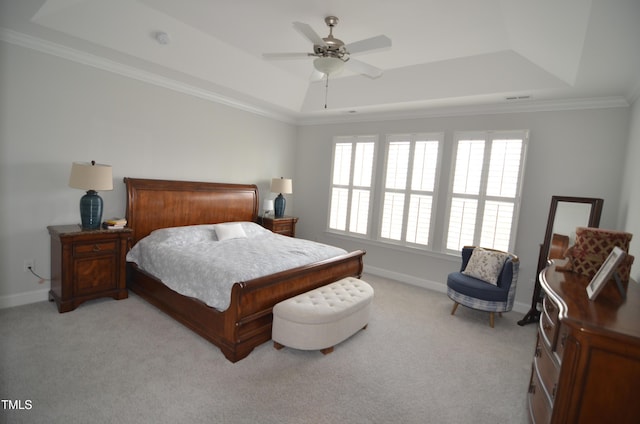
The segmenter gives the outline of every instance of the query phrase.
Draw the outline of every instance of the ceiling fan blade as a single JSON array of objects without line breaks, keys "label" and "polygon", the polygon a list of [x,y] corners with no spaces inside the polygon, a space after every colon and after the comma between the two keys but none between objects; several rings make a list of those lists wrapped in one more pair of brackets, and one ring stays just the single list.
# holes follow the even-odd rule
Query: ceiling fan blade
[{"label": "ceiling fan blade", "polygon": [[391,39],[384,35],[380,35],[378,36],[362,40],[346,45],[346,48],[350,55],[384,49],[391,47],[392,44]]},{"label": "ceiling fan blade", "polygon": [[265,53],[261,56],[266,59],[271,60],[279,60],[300,59],[309,57],[309,53]]},{"label": "ceiling fan blade", "polygon": [[320,45],[322,46],[326,44],[323,39],[314,31],[312,27],[307,24],[299,22],[293,22],[293,27],[300,33],[313,43],[315,45]]},{"label": "ceiling fan blade", "polygon": [[383,70],[352,58],[345,62],[345,66],[352,71],[359,73],[374,79],[379,77],[383,74]]}]

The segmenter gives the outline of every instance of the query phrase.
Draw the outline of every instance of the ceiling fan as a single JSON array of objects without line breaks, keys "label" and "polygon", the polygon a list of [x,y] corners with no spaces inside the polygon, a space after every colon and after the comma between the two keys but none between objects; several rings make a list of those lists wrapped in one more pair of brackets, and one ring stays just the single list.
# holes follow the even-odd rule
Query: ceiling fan
[{"label": "ceiling fan", "polygon": [[345,66],[355,72],[373,78],[381,77],[383,70],[350,57],[354,55],[390,47],[392,42],[387,36],[381,35],[345,45],[343,41],[333,36],[333,29],[337,24],[339,20],[336,16],[327,16],[324,21],[329,28],[329,36],[322,38],[307,24],[299,22],[293,22],[293,27],[305,37],[313,43],[313,53],[265,53],[262,57],[273,60],[305,58],[311,56],[316,57],[313,63],[315,70],[328,77],[340,73]]}]

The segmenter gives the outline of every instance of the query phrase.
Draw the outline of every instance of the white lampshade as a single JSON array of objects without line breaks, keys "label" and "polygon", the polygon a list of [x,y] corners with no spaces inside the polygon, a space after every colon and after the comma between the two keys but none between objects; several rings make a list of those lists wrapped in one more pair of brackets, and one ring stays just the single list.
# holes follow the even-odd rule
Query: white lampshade
[{"label": "white lampshade", "polygon": [[266,213],[274,210],[274,201],[269,199],[263,201],[263,209],[264,213]]},{"label": "white lampshade", "polygon": [[333,75],[341,72],[344,66],[344,61],[338,58],[334,57],[326,56],[328,57],[319,57],[314,60],[313,64],[315,69],[324,74],[329,75]]},{"label": "white lampshade", "polygon": [[292,193],[292,179],[277,178],[273,178],[271,184],[271,192],[276,193],[281,193],[288,194]]},{"label": "white lampshade", "polygon": [[91,162],[73,162],[69,182],[69,187],[86,190],[103,191],[113,189],[112,167],[110,165],[98,164],[93,161]]}]

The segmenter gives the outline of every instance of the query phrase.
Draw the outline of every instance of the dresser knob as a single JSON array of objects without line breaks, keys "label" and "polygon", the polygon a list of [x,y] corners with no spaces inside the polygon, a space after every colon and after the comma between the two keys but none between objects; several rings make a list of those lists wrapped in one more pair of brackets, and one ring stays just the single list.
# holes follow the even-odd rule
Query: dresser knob
[{"label": "dresser knob", "polygon": [[95,244],[93,248],[94,253],[95,252],[99,252],[100,250],[100,249],[99,245]]}]

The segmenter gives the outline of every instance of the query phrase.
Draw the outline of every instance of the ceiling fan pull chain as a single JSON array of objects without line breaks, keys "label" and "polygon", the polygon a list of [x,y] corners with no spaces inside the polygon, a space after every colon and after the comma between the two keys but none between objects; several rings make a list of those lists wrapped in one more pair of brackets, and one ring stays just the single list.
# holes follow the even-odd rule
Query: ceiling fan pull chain
[{"label": "ceiling fan pull chain", "polygon": [[329,78],[329,74],[326,74],[326,78],[325,93],[325,103],[324,108],[327,109],[327,102],[328,94]]}]

